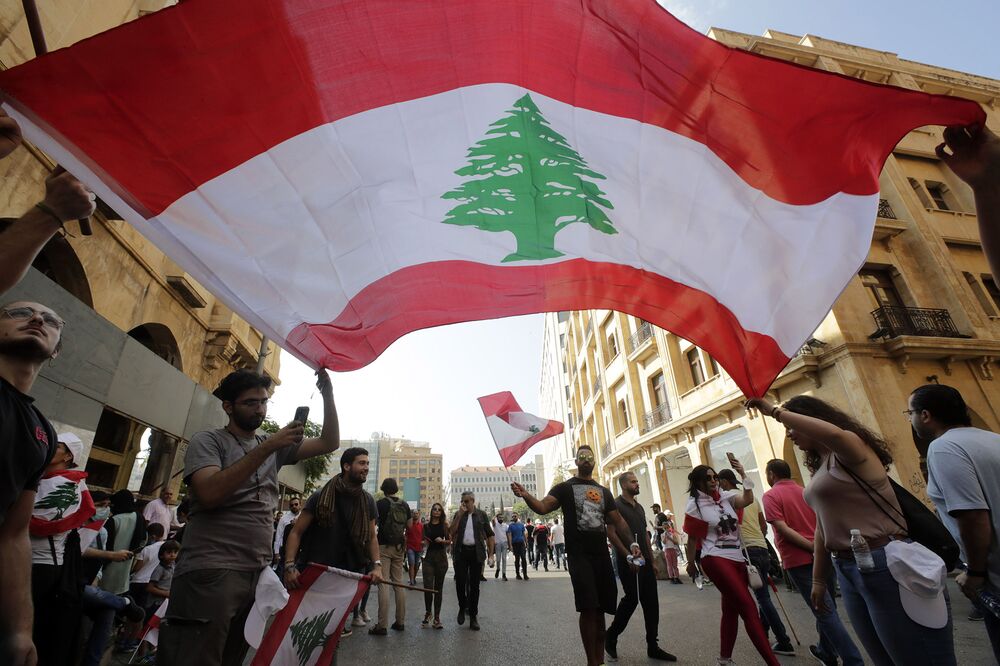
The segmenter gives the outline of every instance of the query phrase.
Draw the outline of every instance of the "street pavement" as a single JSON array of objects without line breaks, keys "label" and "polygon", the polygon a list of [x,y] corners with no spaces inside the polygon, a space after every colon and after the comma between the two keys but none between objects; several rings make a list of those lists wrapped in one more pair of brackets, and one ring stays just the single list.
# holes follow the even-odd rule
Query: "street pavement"
[{"label": "street pavement", "polygon": [[[486,569],[487,582],[482,582],[479,620],[483,630],[475,632],[456,624],[457,603],[451,571],[445,584],[441,630],[420,627],[424,611],[423,593],[408,591],[405,630],[380,637],[367,635],[367,628],[356,628],[352,636],[342,639],[337,660],[341,664],[384,664],[388,666],[426,666],[435,664],[488,666],[585,664],[569,578],[565,571],[529,571],[530,581],[515,580],[511,560],[508,564],[508,583],[493,578],[493,570]],[[658,582],[660,605],[660,646],[679,657],[679,663],[714,666],[718,655],[720,606],[718,592],[710,586],[700,592],[686,577],[684,586]],[[994,663],[983,623],[966,620],[969,604],[950,578],[949,587],[954,606],[955,642],[960,666],[983,666]],[[779,586],[781,599],[802,644],[796,657],[778,656],[782,664],[817,664],[808,652],[808,644],[817,641],[813,617],[798,593]],[[618,643],[620,664],[657,664],[646,657],[643,625],[640,606]],[[741,666],[762,663],[741,625],[733,658]],[[374,589],[367,610],[374,620],[378,605]],[[842,608],[841,617],[850,625]]]}]

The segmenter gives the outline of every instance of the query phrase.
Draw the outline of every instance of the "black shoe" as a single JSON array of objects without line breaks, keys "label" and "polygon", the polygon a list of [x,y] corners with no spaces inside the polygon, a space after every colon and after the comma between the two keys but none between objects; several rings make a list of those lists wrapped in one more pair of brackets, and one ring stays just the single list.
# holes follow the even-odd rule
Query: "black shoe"
[{"label": "black shoe", "polygon": [[653,644],[648,646],[647,651],[647,655],[650,659],[673,662],[677,662],[677,657],[665,651],[657,645]]},{"label": "black shoe", "polygon": [[984,621],[984,616],[982,611],[975,607],[973,607],[967,617],[968,621]]},{"label": "black shoe", "polygon": [[517,573],[516,575],[516,579],[518,580],[522,580],[522,577],[520,573]]},{"label": "black shoe", "polygon": [[608,633],[605,640],[605,656],[607,662],[618,662],[617,649],[617,638]]},{"label": "black shoe", "polygon": [[772,651],[776,654],[791,656],[795,656],[795,649],[789,641],[777,642],[772,645]]},{"label": "black shoe", "polygon": [[459,625],[463,625],[465,621],[465,609],[460,609],[457,616],[457,622]]},{"label": "black shoe", "polygon": [[368,634],[376,636],[387,636],[387,629],[380,627],[376,626],[371,628],[370,628]]},{"label": "black shoe", "polygon": [[523,577],[525,581],[526,580],[530,580],[529,579],[527,572],[525,572]]},{"label": "black shoe", "polygon": [[495,573],[495,578],[499,578],[500,572],[499,567]]},{"label": "black shoe", "polygon": [[480,581],[482,582],[486,582],[487,580],[487,578],[486,577],[481,575],[480,577]]},{"label": "black shoe", "polygon": [[480,626],[477,619],[477,616],[473,615],[470,618],[469,627],[471,630],[478,631],[480,630]]},{"label": "black shoe", "polygon": [[502,580],[506,582],[508,579],[506,575],[503,575]]},{"label": "black shoe", "polygon": [[404,631],[405,627],[402,623],[395,622],[391,625],[391,629],[395,630],[396,631]]},{"label": "black shoe", "polygon": [[122,597],[126,600],[127,604],[120,612],[125,619],[134,623],[141,623],[145,618],[145,613],[143,609],[138,606],[133,598],[128,594],[123,594]]},{"label": "black shoe", "polygon": [[825,657],[817,645],[809,645],[809,651],[812,657],[826,666],[837,666],[838,664],[836,657]]}]

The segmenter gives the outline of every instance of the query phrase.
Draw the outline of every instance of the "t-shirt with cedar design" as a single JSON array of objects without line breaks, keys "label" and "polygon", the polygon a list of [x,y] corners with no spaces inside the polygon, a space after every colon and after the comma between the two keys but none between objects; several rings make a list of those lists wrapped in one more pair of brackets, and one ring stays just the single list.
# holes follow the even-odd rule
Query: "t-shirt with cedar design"
[{"label": "t-shirt with cedar design", "polygon": [[585,223],[596,230],[609,235],[617,233],[604,209],[614,209],[604,192],[589,179],[607,179],[592,169],[566,139],[552,128],[528,93],[518,99],[505,116],[491,124],[486,137],[471,147],[467,155],[470,163],[454,173],[472,178],[442,196],[446,199],[454,199],[461,202],[447,213],[445,223],[474,227],[484,231],[513,233],[517,243],[516,251],[503,258],[503,262],[538,260],[564,256],[555,246],[555,236],[571,223]]},{"label": "t-shirt with cedar design", "polygon": [[548,494],[558,500],[564,515],[566,551],[570,554],[585,554],[595,556],[609,556],[606,525],[608,513],[617,510],[613,496],[609,490],[592,480],[584,480],[575,477],[552,487]]}]

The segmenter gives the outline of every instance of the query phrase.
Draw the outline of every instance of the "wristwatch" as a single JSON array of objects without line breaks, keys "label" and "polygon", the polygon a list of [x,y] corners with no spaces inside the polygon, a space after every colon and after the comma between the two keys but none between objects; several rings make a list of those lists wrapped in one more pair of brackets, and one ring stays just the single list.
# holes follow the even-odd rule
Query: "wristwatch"
[{"label": "wristwatch", "polygon": [[293,570],[297,569],[297,566],[295,562],[285,562],[284,567],[287,571],[288,570],[290,569]]}]

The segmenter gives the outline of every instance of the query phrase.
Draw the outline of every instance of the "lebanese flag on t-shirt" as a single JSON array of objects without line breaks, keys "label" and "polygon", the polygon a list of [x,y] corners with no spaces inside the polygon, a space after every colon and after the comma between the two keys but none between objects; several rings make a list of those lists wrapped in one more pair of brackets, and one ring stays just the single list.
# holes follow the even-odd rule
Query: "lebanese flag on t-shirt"
[{"label": "lebanese flag on t-shirt", "polygon": [[[62,470],[43,477],[39,482],[28,533],[36,537],[46,537],[64,533],[82,527],[89,522],[97,510],[85,482],[88,473],[81,470]],[[85,549],[81,542],[81,552]]]},{"label": "lebanese flag on t-shirt", "polygon": [[492,436],[505,466],[510,467],[516,463],[528,449],[538,442],[563,432],[565,428],[561,422],[544,418],[522,411],[512,393],[505,391],[478,398]]},{"label": "lebanese flag on t-shirt", "polygon": [[190,0],[0,73],[3,106],[22,123],[25,135],[94,189],[104,201],[239,314],[307,363],[346,371],[366,365],[406,332],[449,323],[550,311],[610,308],[635,315],[687,338],[715,357],[745,393],[759,397],[828,312],[869,251],[878,203],[879,172],[898,139],[919,125],[984,123],[985,113],[975,102],[855,80],[730,48],[689,29],[651,0]]}]

